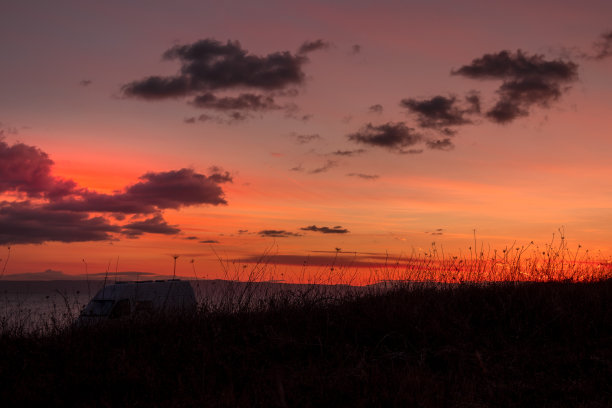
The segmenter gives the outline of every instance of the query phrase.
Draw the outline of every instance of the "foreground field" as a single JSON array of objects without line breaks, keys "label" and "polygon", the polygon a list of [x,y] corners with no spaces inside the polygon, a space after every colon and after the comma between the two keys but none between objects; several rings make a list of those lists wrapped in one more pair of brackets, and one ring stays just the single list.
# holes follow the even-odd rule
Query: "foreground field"
[{"label": "foreground field", "polygon": [[127,321],[94,328],[67,328],[43,335],[6,333],[0,339],[0,398],[4,406],[225,406],[229,407],[411,406],[435,407],[448,406],[570,406],[607,407],[612,399],[612,280],[587,283],[502,283],[490,285],[458,285],[439,288],[400,288],[384,293],[323,300],[316,296],[292,297],[285,295],[270,299],[265,309],[229,313],[202,310],[194,315],[147,321]]}]

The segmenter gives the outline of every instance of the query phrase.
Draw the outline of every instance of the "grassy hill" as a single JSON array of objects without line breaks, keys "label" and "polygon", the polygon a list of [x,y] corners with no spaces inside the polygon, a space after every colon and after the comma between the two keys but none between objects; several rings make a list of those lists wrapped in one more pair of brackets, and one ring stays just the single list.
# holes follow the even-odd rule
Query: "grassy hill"
[{"label": "grassy hill", "polygon": [[121,321],[98,327],[62,328],[47,334],[4,333],[0,339],[0,396],[3,406],[166,406],[248,407],[399,406],[608,407],[612,398],[612,280],[587,283],[565,282],[475,285],[469,284],[438,287],[397,288],[387,292],[356,296],[346,295],[325,302],[316,296],[290,296],[285,293],[270,299],[258,310],[230,313],[203,309],[194,315],[168,317],[145,321]]}]

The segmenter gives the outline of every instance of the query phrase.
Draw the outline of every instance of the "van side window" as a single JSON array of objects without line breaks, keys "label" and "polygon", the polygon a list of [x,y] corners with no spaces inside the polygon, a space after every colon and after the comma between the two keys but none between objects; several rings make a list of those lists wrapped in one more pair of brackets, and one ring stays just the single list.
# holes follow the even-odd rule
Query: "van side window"
[{"label": "van side window", "polygon": [[129,299],[122,299],[116,303],[111,312],[109,317],[112,319],[130,315],[131,312],[130,307],[130,303]]}]

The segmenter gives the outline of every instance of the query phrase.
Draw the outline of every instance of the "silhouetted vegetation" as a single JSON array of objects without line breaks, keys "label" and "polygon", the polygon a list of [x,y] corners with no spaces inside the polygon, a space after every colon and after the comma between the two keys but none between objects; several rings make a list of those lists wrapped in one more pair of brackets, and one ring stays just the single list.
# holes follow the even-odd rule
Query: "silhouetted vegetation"
[{"label": "silhouetted vegetation", "polygon": [[3,331],[0,338],[0,400],[3,406],[88,406],[175,407],[186,406],[231,407],[411,406],[608,407],[612,398],[612,279],[587,282],[544,282],[440,285],[401,285],[389,290],[357,294],[349,291],[331,299],[315,293],[298,295],[287,292],[272,294],[258,306],[236,311],[214,310],[204,306],[196,314],[117,321],[93,327],[62,327],[44,332]]}]

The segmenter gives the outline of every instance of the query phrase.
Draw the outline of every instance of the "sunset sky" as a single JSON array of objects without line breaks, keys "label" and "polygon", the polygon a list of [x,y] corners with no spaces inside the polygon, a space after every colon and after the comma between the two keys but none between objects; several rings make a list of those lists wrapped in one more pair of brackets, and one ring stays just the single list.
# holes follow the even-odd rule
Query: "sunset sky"
[{"label": "sunset sky", "polygon": [[11,251],[5,274],[57,271],[70,275],[118,270],[169,274],[176,254],[178,275],[192,276],[192,259],[200,277],[224,277],[219,259],[245,265],[265,253],[278,255],[276,262],[285,265],[325,265],[340,247],[339,257],[367,267],[386,255],[394,259],[429,250],[433,242],[449,254],[465,254],[474,239],[490,248],[529,244],[545,245],[562,228],[571,246],[581,245],[597,256],[612,256],[612,1],[497,1],[382,1],[75,1],[3,1],[0,9],[0,268]]}]

